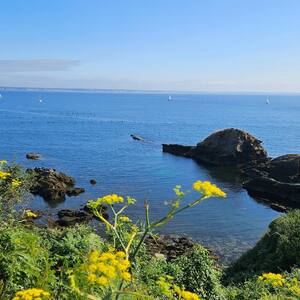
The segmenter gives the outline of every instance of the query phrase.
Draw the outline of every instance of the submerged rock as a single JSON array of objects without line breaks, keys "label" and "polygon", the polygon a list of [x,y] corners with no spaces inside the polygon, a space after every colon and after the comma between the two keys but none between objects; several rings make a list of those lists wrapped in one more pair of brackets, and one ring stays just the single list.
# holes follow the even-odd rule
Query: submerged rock
[{"label": "submerged rock", "polygon": [[32,160],[39,160],[41,157],[41,155],[37,153],[29,152],[31,153],[27,153],[26,156],[26,158]]},{"label": "submerged rock", "polygon": [[248,164],[252,162],[267,161],[267,152],[261,145],[261,141],[250,134],[244,131],[237,129],[231,128],[219,131],[212,134],[195,146],[169,145],[163,144],[163,151],[173,154],[191,158],[200,163],[205,163],[218,166],[234,166],[239,167],[242,165]]},{"label": "submerged rock", "polygon": [[188,252],[196,243],[190,238],[185,236],[175,235],[160,235],[156,237],[149,236],[145,241],[147,247],[149,251],[152,255],[157,256],[163,255],[168,261],[176,258]]},{"label": "submerged rock", "polygon": [[55,169],[41,168],[35,168],[33,169],[29,169],[26,171],[34,176],[34,182],[30,190],[32,194],[41,196],[47,201],[52,201],[57,202],[65,200],[65,195],[67,194],[71,196],[77,195],[85,190],[81,188],[74,188],[75,184],[75,179],[61,172],[56,171]]}]

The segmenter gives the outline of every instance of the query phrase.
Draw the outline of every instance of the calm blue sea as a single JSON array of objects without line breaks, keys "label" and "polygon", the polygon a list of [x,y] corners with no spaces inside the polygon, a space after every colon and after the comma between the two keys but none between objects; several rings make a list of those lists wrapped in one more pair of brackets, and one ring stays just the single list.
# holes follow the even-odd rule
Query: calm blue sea
[{"label": "calm blue sea", "polygon": [[[34,208],[45,209],[53,213],[62,208],[78,208],[88,200],[112,192],[136,197],[139,201],[137,206],[128,213],[134,219],[142,215],[144,199],[150,201],[152,218],[160,216],[166,209],[164,201],[173,198],[172,188],[179,183],[185,188],[190,188],[192,182],[198,179],[210,180],[218,185],[228,193],[228,199],[211,199],[179,215],[161,231],[169,233],[185,233],[213,248],[225,261],[237,256],[255,243],[265,231],[269,223],[280,214],[252,199],[240,186],[238,178],[214,169],[209,170],[196,164],[191,160],[162,153],[160,143],[195,144],[215,130],[231,127],[239,128],[250,132],[261,140],[271,156],[300,152],[300,96],[272,96],[270,105],[266,105],[266,96],[254,95],[224,95],[172,94],[172,101],[168,101],[168,95],[164,94],[134,93],[15,91],[1,91],[0,108],[0,158],[19,162],[28,167],[42,166],[55,168],[75,177],[79,186],[85,187],[87,192],[77,197],[72,197],[56,206],[51,206],[38,197],[28,205]],[[42,153],[43,157],[40,161],[27,161],[24,154],[29,151]],[[133,141],[129,134],[137,134],[147,139],[148,143]],[[99,183],[94,187],[88,183],[92,177]],[[38,100],[39,96],[44,100],[41,104]]]}]

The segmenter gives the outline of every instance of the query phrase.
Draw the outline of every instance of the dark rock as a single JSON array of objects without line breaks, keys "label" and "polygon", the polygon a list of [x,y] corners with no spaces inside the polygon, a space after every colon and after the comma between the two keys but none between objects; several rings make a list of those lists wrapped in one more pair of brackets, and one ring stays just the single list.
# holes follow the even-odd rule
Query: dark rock
[{"label": "dark rock", "polygon": [[293,183],[300,183],[300,154],[285,154],[287,155],[280,156],[271,160],[268,166],[268,171],[269,175],[268,176],[282,182]]},{"label": "dark rock", "polygon": [[163,144],[162,146],[163,152],[165,152],[170,153],[174,155],[181,156],[190,157],[189,155],[190,151],[194,148],[193,146],[189,146],[174,144]]},{"label": "dark rock", "polygon": [[234,166],[239,167],[243,165],[248,164],[251,162],[259,162],[267,160],[267,152],[261,145],[261,141],[250,134],[244,131],[238,129],[230,128],[213,133],[194,147],[177,145],[163,145],[163,151],[173,154],[192,158],[200,163],[205,163],[218,166]]},{"label": "dark rock", "polygon": [[93,217],[93,215],[84,211],[80,210],[63,209],[58,212],[58,218],[57,224],[60,226],[71,226],[78,223],[82,223],[90,221]]},{"label": "dark rock", "polygon": [[91,179],[90,182],[90,184],[94,185],[98,183],[97,182],[95,179]]},{"label": "dark rock", "polygon": [[264,177],[259,177],[246,181],[242,186],[248,191],[249,195],[255,198],[262,199],[272,203],[278,203],[284,206],[294,208],[300,208],[300,184],[296,183],[287,183],[278,181],[272,178]]},{"label": "dark rock", "polygon": [[[57,202],[65,200],[65,195],[74,189],[75,183],[75,179],[61,172],[57,172],[55,169],[41,168],[35,168],[33,169],[28,169],[27,172],[33,175],[35,180],[30,190],[32,194],[41,196],[47,201],[52,201]],[[82,190],[77,190],[73,193],[80,191]]]},{"label": "dark rock", "polygon": [[147,247],[149,251],[152,255],[163,254],[166,258],[169,261],[178,257],[188,252],[196,243],[191,239],[189,237],[176,235],[160,235],[155,237],[149,236],[145,241]]},{"label": "dark rock", "polygon": [[27,153],[26,156],[27,159],[35,160],[39,160],[41,157],[41,155],[37,153],[35,153],[29,152],[31,153]]},{"label": "dark rock", "polygon": [[238,166],[267,159],[267,152],[261,145],[261,141],[250,134],[244,131],[237,129],[231,128],[220,131],[214,133],[209,136],[190,151],[189,155],[197,161],[220,166],[226,165],[227,166]]},{"label": "dark rock", "polygon": [[135,140],[141,141],[145,141],[143,138],[137,135],[133,134],[129,135]]},{"label": "dark rock", "polygon": [[71,188],[66,191],[66,194],[69,196],[76,196],[80,194],[85,192],[85,189],[84,188],[74,187],[76,188]]}]

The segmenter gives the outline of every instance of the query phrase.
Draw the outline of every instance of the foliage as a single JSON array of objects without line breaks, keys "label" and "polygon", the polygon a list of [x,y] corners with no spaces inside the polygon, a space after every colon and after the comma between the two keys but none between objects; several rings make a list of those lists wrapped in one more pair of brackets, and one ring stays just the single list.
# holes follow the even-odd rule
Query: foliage
[{"label": "foliage", "polygon": [[228,282],[232,281],[241,282],[252,277],[253,276],[268,272],[281,272],[286,270],[288,271],[295,267],[300,267],[300,210],[294,210],[278,218],[271,223],[268,231],[256,245],[256,246],[247,252],[230,267],[226,272],[225,281]]},{"label": "foliage", "polygon": [[12,217],[14,205],[23,201],[31,185],[32,180],[30,175],[22,168],[18,165],[14,163],[10,164],[4,160],[0,160],[0,221],[4,219],[4,220],[8,221]]},{"label": "foliage", "polygon": [[239,300],[295,300],[300,299],[300,269],[295,269],[290,273],[277,274],[273,273],[265,273],[257,277],[256,276],[242,284],[227,287],[225,291],[225,295],[226,299]]}]

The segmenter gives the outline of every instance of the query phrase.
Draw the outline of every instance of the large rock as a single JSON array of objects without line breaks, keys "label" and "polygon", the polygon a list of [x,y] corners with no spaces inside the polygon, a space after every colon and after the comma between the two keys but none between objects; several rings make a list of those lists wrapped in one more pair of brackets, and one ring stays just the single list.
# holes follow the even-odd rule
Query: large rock
[{"label": "large rock", "polygon": [[268,165],[268,169],[269,177],[273,178],[279,181],[291,183],[300,183],[300,154],[285,154],[287,155],[280,156],[276,158],[272,159]]},{"label": "large rock", "polygon": [[31,188],[31,194],[38,195],[42,197],[47,201],[52,201],[57,202],[65,200],[65,194],[72,195],[76,195],[80,193],[78,192],[83,192],[84,190],[80,188],[74,188],[75,184],[75,179],[61,172],[56,171],[55,169],[41,168],[35,168],[26,170],[34,176],[34,182]]},{"label": "large rock", "polygon": [[245,173],[248,178],[245,183],[244,181],[243,187],[247,190],[249,194],[255,198],[259,198],[271,203],[278,203],[285,206],[287,208],[300,208],[300,154],[288,154],[273,159],[266,163],[258,166],[256,168],[248,170]]},{"label": "large rock", "polygon": [[278,203],[290,208],[300,208],[300,184],[288,183],[278,181],[272,178],[264,177],[259,177],[246,181],[242,186],[248,191],[249,195],[255,198],[261,199],[266,201],[270,203]]},{"label": "large rock", "polygon": [[60,226],[70,226],[74,225],[78,223],[85,223],[89,221],[93,218],[93,214],[87,212],[82,210],[75,210],[67,209],[63,209],[58,212],[58,218],[57,224]]},{"label": "large rock", "polygon": [[232,166],[239,167],[246,164],[263,161],[267,160],[267,152],[261,145],[261,141],[250,134],[244,131],[237,129],[231,128],[215,132],[194,147],[177,145],[163,145],[163,151],[173,154],[192,158],[200,163],[206,163],[219,166]]}]

